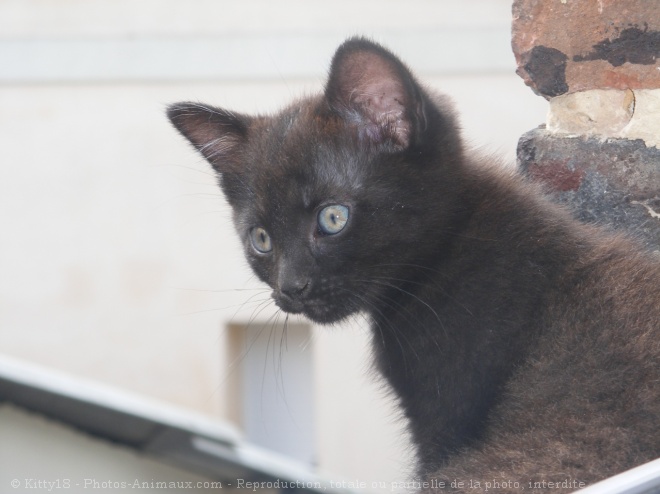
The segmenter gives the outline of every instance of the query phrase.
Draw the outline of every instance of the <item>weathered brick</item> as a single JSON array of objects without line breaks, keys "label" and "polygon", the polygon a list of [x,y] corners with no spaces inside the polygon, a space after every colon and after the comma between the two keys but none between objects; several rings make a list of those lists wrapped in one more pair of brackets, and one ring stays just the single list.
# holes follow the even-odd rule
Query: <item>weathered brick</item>
[{"label": "weathered brick", "polygon": [[513,9],[512,45],[518,66],[517,72],[534,91],[549,99],[558,95],[591,89],[639,89],[660,87],[660,5],[657,0],[514,0]]},{"label": "weathered brick", "polygon": [[522,135],[518,147],[518,164],[524,173],[545,185],[559,202],[569,204],[580,219],[625,230],[645,241],[648,246],[660,251],[660,150],[654,147],[646,147],[642,140],[616,139],[602,139],[584,136],[571,138],[553,134],[541,127]]}]

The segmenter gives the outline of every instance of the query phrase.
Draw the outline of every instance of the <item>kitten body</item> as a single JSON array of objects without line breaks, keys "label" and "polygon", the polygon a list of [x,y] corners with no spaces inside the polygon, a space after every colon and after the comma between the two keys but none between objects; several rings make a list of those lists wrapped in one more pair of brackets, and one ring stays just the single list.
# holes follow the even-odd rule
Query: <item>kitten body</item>
[{"label": "kitten body", "polygon": [[[452,108],[444,98],[429,94],[393,54],[364,39],[351,39],[336,52],[324,94],[295,102],[275,116],[246,116],[192,102],[170,106],[169,119],[218,170],[221,186],[234,211],[235,224],[254,272],[273,288],[273,298],[279,307],[321,323],[333,323],[361,311],[371,320],[376,365],[399,399],[417,449],[419,476],[445,483],[446,490],[477,492],[474,481],[519,482],[499,491],[516,490],[531,481],[576,481],[588,484],[660,456],[660,264],[656,257],[625,239],[579,223],[520,176],[464,151]],[[473,483],[469,488],[451,482],[457,479]]]}]

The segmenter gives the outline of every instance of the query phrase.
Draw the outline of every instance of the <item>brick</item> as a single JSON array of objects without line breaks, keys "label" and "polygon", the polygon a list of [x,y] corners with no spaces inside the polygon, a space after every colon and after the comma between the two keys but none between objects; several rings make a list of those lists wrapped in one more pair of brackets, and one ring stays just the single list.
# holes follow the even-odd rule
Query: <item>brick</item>
[{"label": "brick", "polygon": [[594,89],[586,91],[566,94],[552,98],[547,118],[547,130],[560,134],[583,135],[633,139],[642,139],[646,146],[660,147],[660,89],[651,89],[631,90]]},{"label": "brick", "polygon": [[517,72],[534,91],[548,99],[564,94],[593,89],[643,89],[660,88],[660,7],[657,0],[514,0],[513,9],[512,44],[518,67]]},{"label": "brick", "polygon": [[615,229],[626,230],[643,241],[651,248],[660,251],[660,150],[654,147],[647,147],[642,140],[616,139],[602,139],[586,136],[567,137],[554,134],[541,127],[522,135],[518,147],[518,164],[522,171],[534,180],[543,183],[558,202],[569,205],[580,220],[611,226]]}]

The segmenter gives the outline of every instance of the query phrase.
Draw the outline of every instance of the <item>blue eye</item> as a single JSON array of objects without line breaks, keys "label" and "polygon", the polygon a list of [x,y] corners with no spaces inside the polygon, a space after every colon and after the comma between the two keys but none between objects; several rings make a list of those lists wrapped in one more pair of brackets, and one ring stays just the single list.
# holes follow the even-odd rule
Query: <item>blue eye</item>
[{"label": "blue eye", "polygon": [[318,215],[318,224],[322,233],[329,235],[333,235],[338,233],[344,229],[348,221],[349,215],[349,211],[348,207],[341,205],[330,205],[321,210]]},{"label": "blue eye", "polygon": [[272,249],[272,244],[271,239],[269,235],[264,228],[256,227],[251,229],[250,234],[251,241],[253,246],[258,252],[263,253],[269,253]]}]

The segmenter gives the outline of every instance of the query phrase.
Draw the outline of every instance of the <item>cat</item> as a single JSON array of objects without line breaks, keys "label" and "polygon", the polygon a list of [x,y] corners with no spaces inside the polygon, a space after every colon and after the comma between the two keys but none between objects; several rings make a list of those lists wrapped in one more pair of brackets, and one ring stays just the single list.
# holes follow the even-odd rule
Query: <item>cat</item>
[{"label": "cat", "polygon": [[250,116],[187,101],[168,107],[169,120],[218,171],[220,186],[232,208],[234,222],[252,269],[271,289],[275,304],[287,313],[301,314],[318,323],[335,323],[360,312],[370,320],[375,364],[398,399],[416,449],[420,491],[479,492],[497,484],[499,493],[552,485],[553,492],[572,491],[660,456],[660,261],[630,240],[579,222],[544,195],[540,188],[494,161],[473,155],[464,146],[451,102],[420,85],[405,64],[381,45],[360,37],[346,40],[334,54],[325,90],[319,95],[298,100],[273,116]]}]

